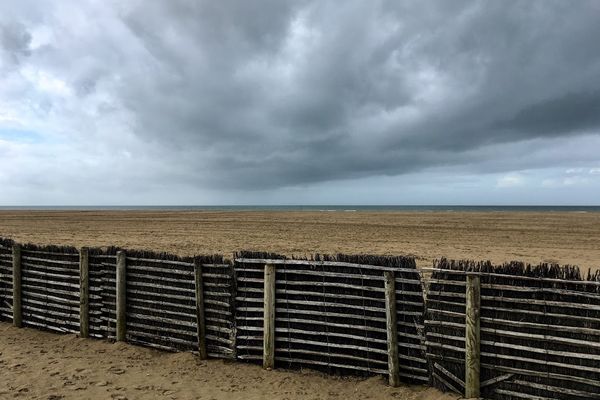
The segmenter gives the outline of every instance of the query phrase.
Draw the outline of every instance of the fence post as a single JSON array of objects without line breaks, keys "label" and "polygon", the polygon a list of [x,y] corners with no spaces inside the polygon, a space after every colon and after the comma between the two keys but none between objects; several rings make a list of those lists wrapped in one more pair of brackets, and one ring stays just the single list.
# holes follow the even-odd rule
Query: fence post
[{"label": "fence post", "polygon": [[202,265],[198,258],[194,258],[195,286],[196,307],[197,329],[198,349],[199,357],[203,360],[207,359],[206,336],[206,328],[204,302],[203,277],[202,276]]},{"label": "fence post", "polygon": [[89,251],[87,247],[81,247],[79,257],[80,279],[80,338],[89,338]]},{"label": "fence post", "polygon": [[274,368],[275,354],[275,284],[276,266],[273,264],[266,264],[264,271],[264,313],[263,336],[263,368],[269,370]]},{"label": "fence post", "polygon": [[22,277],[21,270],[22,266],[21,251],[21,245],[17,243],[14,243],[12,249],[13,273],[13,324],[15,327],[22,328],[22,287],[21,283]]},{"label": "fence post", "polygon": [[465,399],[478,399],[480,396],[480,275],[472,274],[467,273],[466,292],[466,321],[465,344],[465,367],[466,371],[465,382]]},{"label": "fence post", "polygon": [[389,385],[396,388],[399,384],[399,368],[398,345],[397,320],[396,301],[395,278],[395,271],[384,271],[385,298],[386,304],[387,345],[389,378]]},{"label": "fence post", "polygon": [[126,341],[126,251],[118,251],[116,257],[117,262],[116,263],[116,341]]}]

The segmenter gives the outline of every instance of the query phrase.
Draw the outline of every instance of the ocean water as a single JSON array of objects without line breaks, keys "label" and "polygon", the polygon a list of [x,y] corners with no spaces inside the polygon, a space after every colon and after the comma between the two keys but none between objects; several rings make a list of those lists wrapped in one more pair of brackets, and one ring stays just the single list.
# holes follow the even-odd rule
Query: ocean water
[{"label": "ocean water", "polygon": [[188,205],[154,205],[150,206],[144,205],[113,205],[109,206],[0,206],[0,210],[43,210],[88,211],[100,210],[117,211],[137,210],[168,211],[301,211],[334,212],[395,212],[399,211],[436,212],[574,212],[578,213],[595,212],[600,212],[600,206],[554,206],[550,205],[536,206],[525,206],[517,205],[509,206],[487,205],[483,206],[479,205]]}]

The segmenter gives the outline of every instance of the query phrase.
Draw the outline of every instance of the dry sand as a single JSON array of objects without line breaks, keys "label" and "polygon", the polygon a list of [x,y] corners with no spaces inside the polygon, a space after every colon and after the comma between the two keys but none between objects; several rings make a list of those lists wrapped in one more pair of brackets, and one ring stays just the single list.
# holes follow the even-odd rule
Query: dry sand
[{"label": "dry sand", "polygon": [[44,211],[0,211],[0,236],[37,243],[97,246],[116,245],[124,247],[167,251],[185,255],[221,252],[229,257],[236,250],[249,249],[301,255],[313,253],[358,253],[415,255],[420,266],[430,266],[433,259],[441,257],[499,261],[520,260],[533,263],[543,262],[557,262],[595,268],[600,267],[600,213],[550,212],[538,213],[520,212],[242,212],[88,211],[84,212]]},{"label": "dry sand", "polygon": [[[97,212],[0,211],[0,236],[42,244],[63,244],[79,246],[100,246],[113,245],[173,252],[182,255],[220,252],[228,255],[242,249],[272,251],[286,254],[337,253],[409,254],[416,256],[419,266],[430,266],[432,260],[443,256],[454,258],[487,259],[498,262],[516,259],[534,263],[548,261],[596,268],[600,263],[600,213],[546,213],[502,212],[480,213],[436,212],[358,212],[354,213],[282,212]],[[415,399],[430,400],[455,398],[424,387],[388,388],[382,377],[363,380],[327,377],[313,372],[264,371],[256,366],[212,360],[204,363],[188,353],[170,354],[128,345],[80,339],[72,335],[57,335],[26,329],[18,330],[0,322],[0,398],[53,399],[153,399],[157,398],[200,399]]]},{"label": "dry sand", "polygon": [[59,335],[25,328],[17,329],[6,323],[0,323],[0,398],[35,399],[51,400],[68,399],[203,399],[209,400],[240,399],[248,400],[257,399],[338,399],[450,400],[458,397],[441,393],[434,389],[420,386],[387,387],[383,377],[365,379],[328,377],[311,371],[264,371],[260,366],[216,360],[201,361],[190,353],[167,353],[120,343],[113,344],[103,341],[78,338],[74,335]]}]

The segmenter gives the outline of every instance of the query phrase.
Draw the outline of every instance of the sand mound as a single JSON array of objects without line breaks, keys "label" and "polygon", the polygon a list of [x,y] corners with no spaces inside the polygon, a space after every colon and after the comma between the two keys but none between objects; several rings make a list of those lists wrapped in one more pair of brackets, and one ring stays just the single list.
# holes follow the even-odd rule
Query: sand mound
[{"label": "sand mound", "polygon": [[167,353],[120,343],[113,344],[99,340],[81,339],[73,335],[59,335],[25,328],[17,329],[6,323],[0,324],[0,398],[42,399],[47,400],[72,399],[242,399],[246,400],[259,399],[378,399],[447,400],[457,398],[423,386],[388,387],[382,377],[363,379],[329,377],[312,371],[264,371],[258,366],[218,360],[201,361],[190,353]]}]

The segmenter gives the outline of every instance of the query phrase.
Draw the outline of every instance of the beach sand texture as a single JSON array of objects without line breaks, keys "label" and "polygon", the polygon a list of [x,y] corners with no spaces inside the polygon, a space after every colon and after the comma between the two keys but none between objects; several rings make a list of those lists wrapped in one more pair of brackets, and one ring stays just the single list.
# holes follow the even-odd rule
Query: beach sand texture
[{"label": "beach sand texture", "polygon": [[552,212],[345,212],[270,211],[266,212],[164,211],[0,211],[0,235],[24,242],[81,246],[113,246],[171,252],[181,255],[222,253],[229,258],[237,250],[257,250],[300,255],[315,253],[362,253],[416,256],[418,266],[431,266],[433,260],[440,257],[485,260],[496,262],[519,260],[532,263],[553,262],[596,268],[600,267],[600,213]]},{"label": "beach sand texture", "polygon": [[0,323],[0,398],[52,400],[85,399],[163,399],[250,400],[271,399],[275,400],[320,399],[391,399],[414,400],[449,400],[458,398],[423,386],[404,386],[397,388],[388,387],[383,376],[365,379],[330,377],[312,371],[265,371],[260,366],[217,360],[201,361],[190,353],[170,353],[119,343],[112,344],[105,341],[78,338],[74,335],[59,335],[25,328],[17,329],[6,323]]},{"label": "beach sand texture", "polygon": [[[419,266],[430,266],[433,259],[444,256],[452,258],[487,259],[497,262],[515,259],[535,263],[543,261],[592,267],[600,266],[600,213],[448,212],[246,212],[84,211],[1,211],[0,216],[0,235],[24,242],[81,246],[116,246],[172,252],[187,255],[218,252],[230,256],[236,250],[251,249],[301,255],[313,253],[353,253],[408,254],[416,256]],[[19,330],[6,323],[0,323],[0,383],[0,398],[55,399],[263,399],[386,399],[445,400],[457,398],[423,386],[388,388],[382,376],[365,380],[329,377],[313,372],[264,371],[258,366],[214,360],[202,361],[188,353],[171,354],[124,344],[112,344],[104,341],[80,339],[73,335],[59,335],[28,329]]]}]

